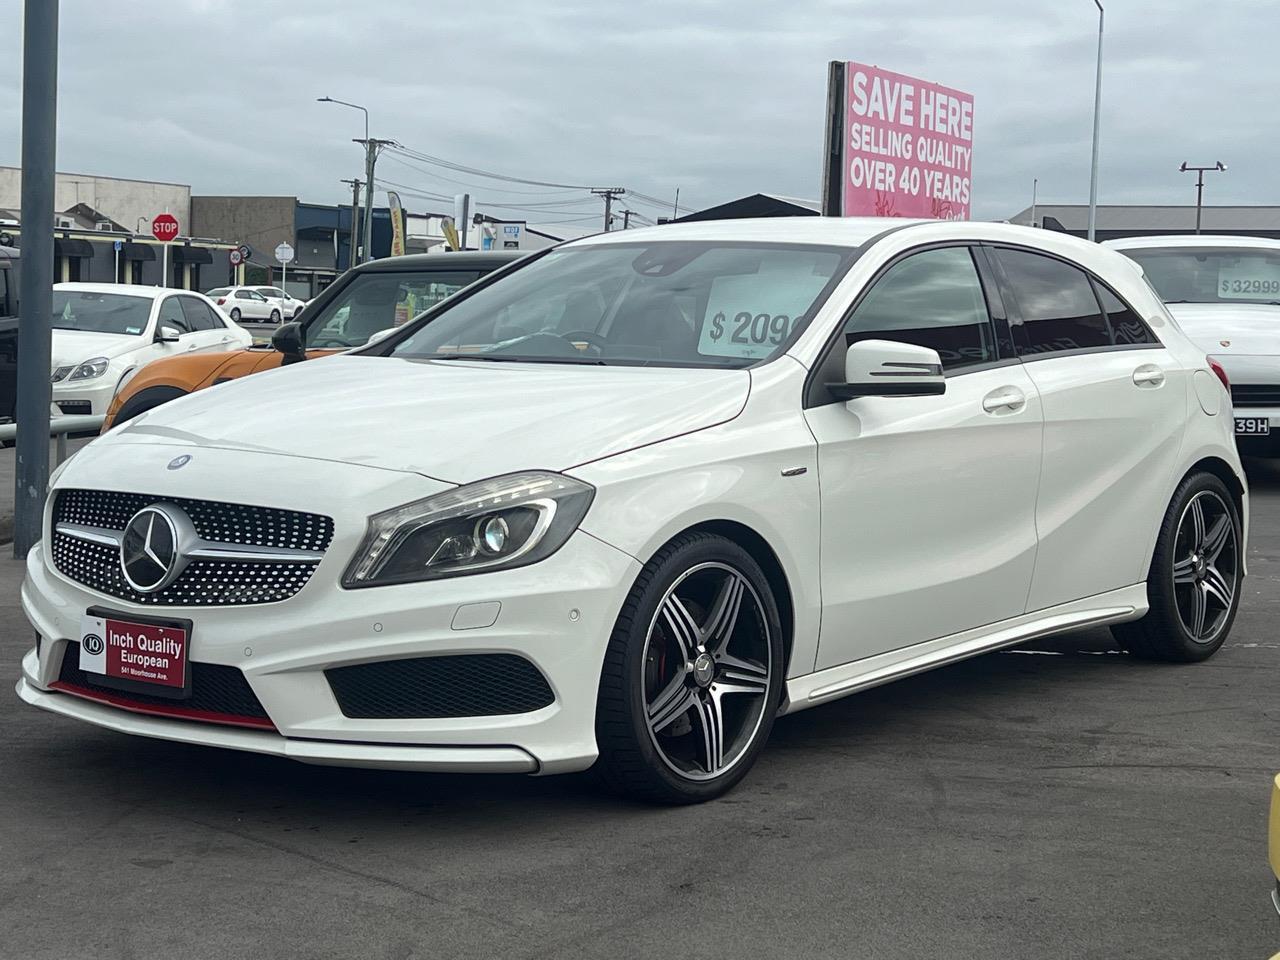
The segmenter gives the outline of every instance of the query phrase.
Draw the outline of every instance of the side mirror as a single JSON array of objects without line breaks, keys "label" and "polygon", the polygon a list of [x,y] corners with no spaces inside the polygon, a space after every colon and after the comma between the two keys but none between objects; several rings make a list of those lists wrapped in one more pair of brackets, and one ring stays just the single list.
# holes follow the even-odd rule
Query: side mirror
[{"label": "side mirror", "polygon": [[161,325],[155,334],[154,341],[158,343],[174,343],[179,342],[180,335],[180,331],[170,326]]},{"label": "side mirror", "polygon": [[271,344],[273,348],[284,355],[284,365],[305,360],[305,346],[303,338],[303,328],[300,323],[292,321],[281,325],[275,330],[271,339]]},{"label": "side mirror", "polygon": [[827,384],[829,390],[840,400],[847,401],[861,397],[922,396],[943,395],[946,387],[940,355],[935,350],[910,344],[883,340],[865,340],[848,347],[845,360],[845,382]]}]

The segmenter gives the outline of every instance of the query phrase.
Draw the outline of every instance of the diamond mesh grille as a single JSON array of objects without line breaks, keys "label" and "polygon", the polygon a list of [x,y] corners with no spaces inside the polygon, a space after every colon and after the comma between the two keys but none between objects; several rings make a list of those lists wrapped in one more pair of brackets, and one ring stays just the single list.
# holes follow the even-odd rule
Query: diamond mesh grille
[{"label": "diamond mesh grille", "polygon": [[333,668],[324,672],[343,714],[349,718],[386,719],[470,717],[518,714],[536,710],[554,703],[554,695],[544,676],[530,661],[513,654],[479,654],[400,659]]},{"label": "diamond mesh grille", "polygon": [[[116,549],[55,532],[51,539],[51,554],[55,568],[69,578],[99,592],[140,604],[163,606],[209,606],[258,604],[282,601],[295,595],[311,579],[317,563],[286,563],[193,559],[176,581],[161,591],[144,595],[133,590],[124,579]],[[206,540],[265,547],[324,550],[332,540],[334,522],[328,517],[295,511],[139,494],[71,489],[58,491],[53,511],[53,522],[78,524],[122,531],[137,510],[160,501],[177,504],[187,513],[200,536]]]}]

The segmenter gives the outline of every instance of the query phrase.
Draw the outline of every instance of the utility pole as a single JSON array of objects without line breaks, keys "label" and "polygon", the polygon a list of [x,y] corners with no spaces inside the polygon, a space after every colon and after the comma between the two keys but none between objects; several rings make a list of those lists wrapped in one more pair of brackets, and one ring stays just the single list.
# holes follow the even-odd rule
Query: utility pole
[{"label": "utility pole", "polygon": [[341,180],[342,183],[352,185],[352,198],[348,269],[357,265],[358,235],[358,225],[360,201],[360,192],[362,181],[358,178]]},{"label": "utility pole", "polygon": [[604,202],[604,231],[608,233],[611,229],[612,211],[612,203],[615,198],[619,198],[626,193],[625,188],[617,187],[611,187],[609,188],[592,188],[590,192],[603,198]]},{"label": "utility pole", "polygon": [[623,230],[629,229],[629,223],[630,219],[634,212],[628,209],[622,209],[623,219]]},{"label": "utility pole", "polygon": [[1096,227],[1099,157],[1100,122],[1104,24],[1105,12],[1101,0],[1093,0],[1099,12],[1098,27],[1098,40],[1096,68],[1090,189],[1087,238],[1091,241],[1096,240]]},{"label": "utility pole", "polygon": [[1218,160],[1213,166],[1192,166],[1184,162],[1180,165],[1179,172],[1197,172],[1197,192],[1196,211],[1195,234],[1201,234],[1201,228],[1202,201],[1204,181],[1203,176],[1205,171],[1226,172],[1227,166]]},{"label": "utility pole", "polygon": [[1033,178],[1033,188],[1030,219],[1030,226],[1034,227],[1037,226],[1036,220],[1037,206],[1038,178]]},{"label": "utility pole", "polygon": [[49,473],[51,335],[53,268],[53,215],[55,200],[57,70],[59,0],[25,0],[23,47],[21,222],[22,226],[18,368],[17,373],[14,554],[20,560],[41,537],[42,517]]},{"label": "utility pole", "polygon": [[353,141],[364,145],[366,152],[365,190],[365,217],[363,227],[363,263],[372,259],[372,212],[375,183],[375,165],[378,154],[383,147],[396,144],[393,140],[367,138]]}]

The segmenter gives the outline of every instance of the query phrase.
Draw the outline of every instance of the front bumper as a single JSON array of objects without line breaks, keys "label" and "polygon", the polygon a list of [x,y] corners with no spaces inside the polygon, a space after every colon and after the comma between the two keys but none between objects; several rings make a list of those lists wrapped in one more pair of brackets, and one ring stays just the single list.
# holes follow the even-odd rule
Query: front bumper
[{"label": "front bumper", "polygon": [[[52,385],[51,398],[54,405],[65,415],[105,415],[114,395],[115,389],[119,376],[110,371],[102,377],[78,381],[61,381]],[[89,405],[88,410],[83,407],[85,402]]]},{"label": "front bumper", "polygon": [[[49,567],[41,544],[30,551],[22,594],[23,611],[45,642],[25,656],[17,694],[32,705],[121,732],[280,756],[312,763],[459,771],[554,773],[585,769],[595,761],[594,713],[601,666],[612,625],[640,566],[635,559],[579,530],[557,554],[537,564],[514,570],[415,584],[344,591],[336,582],[348,556],[326,557],[313,578],[295,597],[278,603],[238,607],[180,608],[139,606],[88,590]],[[81,614],[95,604],[126,614],[164,614],[192,619],[191,660],[238,668],[277,729],[273,732],[157,717],[95,702],[54,688],[70,638],[78,639]],[[529,713],[480,717],[413,719],[360,719],[344,716],[323,672],[330,667],[409,657],[510,652],[530,660],[548,680],[555,702]],[[458,609],[497,601],[501,607],[492,626],[468,629]],[[337,539],[330,552],[343,553]]]}]

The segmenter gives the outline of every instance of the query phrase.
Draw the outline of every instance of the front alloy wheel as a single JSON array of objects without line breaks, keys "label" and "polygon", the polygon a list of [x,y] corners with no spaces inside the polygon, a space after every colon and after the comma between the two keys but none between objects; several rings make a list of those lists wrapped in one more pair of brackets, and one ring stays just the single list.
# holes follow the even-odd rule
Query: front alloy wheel
[{"label": "front alloy wheel", "polygon": [[601,753],[598,770],[607,783],[625,793],[662,802],[698,802],[721,794],[744,776],[767,738],[781,698],[783,663],[780,622],[770,587],[755,561],[737,544],[712,534],[694,533],[681,536],[661,550],[642,572],[615,627],[602,675],[597,720],[597,738]]}]

